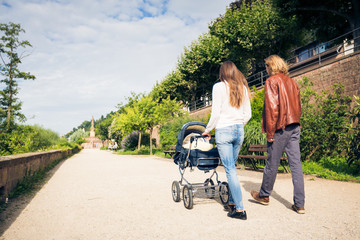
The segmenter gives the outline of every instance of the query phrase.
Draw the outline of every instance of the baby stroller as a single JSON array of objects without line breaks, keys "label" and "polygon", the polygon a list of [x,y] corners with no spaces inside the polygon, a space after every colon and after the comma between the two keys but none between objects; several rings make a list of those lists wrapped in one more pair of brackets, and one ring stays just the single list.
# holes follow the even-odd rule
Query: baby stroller
[{"label": "baby stroller", "polygon": [[[227,182],[222,182],[218,180],[218,174],[216,170],[220,162],[219,154],[217,148],[213,146],[214,144],[214,137],[213,135],[210,142],[201,135],[205,131],[206,125],[201,122],[190,122],[183,125],[181,130],[178,134],[176,147],[174,157],[174,161],[178,166],[181,177],[180,181],[173,181],[172,186],[172,197],[175,202],[179,202],[181,197],[180,194],[182,187],[182,194],[184,205],[187,209],[193,209],[193,198],[197,195],[209,198],[214,198],[218,193],[222,204],[227,205],[229,200],[229,190]],[[184,175],[187,168],[194,170],[193,168],[196,168],[207,173],[213,170],[211,176],[201,183],[190,183],[185,179]],[[213,178],[213,177],[215,177],[215,184]]]}]

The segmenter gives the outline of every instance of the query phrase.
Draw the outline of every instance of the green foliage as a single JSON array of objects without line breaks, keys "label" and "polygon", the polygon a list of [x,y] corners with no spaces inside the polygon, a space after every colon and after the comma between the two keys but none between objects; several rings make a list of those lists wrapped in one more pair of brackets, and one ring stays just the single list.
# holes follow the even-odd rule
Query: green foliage
[{"label": "green foliage", "polygon": [[328,157],[324,159],[323,159],[318,162],[303,162],[303,173],[311,175],[315,175],[322,178],[341,181],[350,181],[360,183],[360,177],[352,174],[352,170],[345,170],[346,163],[346,159],[343,157],[335,157],[335,159],[330,159],[332,158]]},{"label": "green foliage", "polygon": [[309,79],[305,78],[300,82],[301,88],[302,115],[301,120],[302,131],[300,140],[302,159],[317,161],[323,157],[337,155],[345,150],[343,143],[347,133],[346,124],[347,119],[346,115],[350,108],[351,97],[344,95],[344,87],[340,84],[334,84],[332,92],[324,92],[320,94],[311,89],[312,83]]},{"label": "green foliage", "polygon": [[191,117],[187,115],[187,116],[182,117],[173,119],[173,120],[163,125],[160,129],[160,136],[161,148],[164,150],[169,150],[171,145],[176,145],[177,141],[177,136],[181,129],[184,124],[188,122],[194,121],[207,122],[196,118]]},{"label": "green foliage", "polygon": [[349,116],[350,123],[348,126],[349,133],[346,139],[346,146],[347,146],[346,150],[348,157],[347,161],[349,165],[355,165],[357,169],[358,173],[360,170],[360,99],[358,96],[354,96],[355,104],[355,105],[352,110],[348,113],[348,118]]},{"label": "green foliage", "polygon": [[274,6],[272,0],[257,0],[253,1],[244,1],[240,4],[236,4],[227,9],[226,13],[210,25],[210,34],[215,36],[223,42],[225,47],[229,53],[229,59],[233,61],[245,75],[253,71],[251,68],[256,64],[263,67],[263,59],[268,56],[275,53],[284,57],[288,57],[288,50],[294,47],[301,39],[301,34],[295,27],[295,18],[291,16],[284,18],[280,13],[279,9]]},{"label": "green foliage", "polygon": [[204,34],[199,37],[197,41],[193,41],[189,47],[185,48],[183,53],[178,62],[177,68],[180,73],[180,77],[187,83],[181,86],[177,91],[179,94],[178,98],[184,102],[188,102],[193,101],[205,94],[211,92],[212,86],[218,79],[218,74],[221,63],[228,58],[228,51],[224,46],[223,41],[216,36],[208,34]]},{"label": "green foliage", "polygon": [[[133,103],[131,107],[125,107],[122,113],[117,113],[114,117],[113,121],[110,127],[111,134],[117,132],[123,136],[128,134],[133,131],[145,132],[145,130],[148,130],[151,136],[154,127],[161,125],[173,118],[183,115],[183,111],[181,109],[181,105],[175,100],[177,99],[172,100],[168,97],[164,99],[159,103],[149,95],[148,95]],[[152,143],[149,138],[150,144],[150,149],[152,149]],[[140,144],[137,146],[140,147]]]},{"label": "green foliage", "polygon": [[32,152],[40,150],[44,150],[58,143],[60,139],[56,133],[51,130],[43,128],[39,126],[18,125],[14,127],[11,132],[0,132],[0,156]]},{"label": "green foliage", "polygon": [[158,101],[162,101],[162,99],[166,99],[166,98],[170,97],[170,99],[182,99],[180,100],[188,99],[189,93],[189,85],[182,76],[179,70],[175,70],[168,74],[160,83],[156,83],[151,92],[150,93],[153,99],[158,99]]},{"label": "green foliage", "polygon": [[305,29],[314,33],[315,40],[316,39],[324,42],[341,35],[349,31],[360,27],[360,6],[358,1],[346,0],[319,0],[315,1],[303,0],[273,0],[274,4],[278,7],[284,17],[290,17],[295,16],[298,21],[296,29]]},{"label": "green foliage", "polygon": [[0,24],[0,32],[2,35],[0,39],[0,56],[2,61],[0,65],[0,73],[4,78],[0,80],[0,82],[5,84],[5,88],[0,91],[0,106],[2,110],[0,113],[0,122],[1,128],[7,129],[8,131],[14,127],[15,121],[17,119],[21,121],[25,121],[25,116],[20,112],[21,108],[21,103],[16,96],[18,93],[18,85],[17,80],[20,79],[26,80],[30,79],[34,80],[35,76],[29,73],[21,72],[18,68],[24,55],[22,54],[18,54],[19,49],[29,47],[32,45],[27,41],[20,41],[19,38],[20,33],[25,32],[19,24],[10,23],[6,24]]},{"label": "green foliage", "polygon": [[[130,150],[126,151],[123,151],[121,150],[117,152],[117,154],[122,155],[150,155],[150,150],[149,146],[142,146],[140,147],[142,148],[131,151]],[[157,156],[163,157],[164,155],[163,151],[160,149],[153,149],[152,153]]]},{"label": "green foliage", "polygon": [[[122,149],[123,149],[126,151],[133,151],[137,148],[139,139],[139,132],[137,131],[135,132],[133,132],[125,136],[122,140],[120,145]],[[149,146],[150,135],[148,133],[144,133],[141,137],[141,145],[144,146]]]},{"label": "green foliage", "polygon": [[184,52],[180,57],[175,70],[165,77],[161,82],[156,84],[151,94],[157,98],[163,99],[169,96],[172,100],[176,98],[184,103],[189,103],[198,99],[206,94],[211,93],[212,86],[218,79],[218,74],[221,63],[227,60],[233,61],[242,72],[247,75],[257,70],[264,70],[263,59],[271,54],[278,54],[287,59],[290,49],[297,46],[304,39],[303,35],[296,27],[296,20],[295,16],[282,17],[278,8],[274,7],[272,1],[268,0],[256,0],[254,1],[239,1],[243,4],[233,4],[233,7],[227,9],[226,13],[211,23],[209,27],[209,32],[203,34],[190,44],[190,46],[184,48]]},{"label": "green foliage", "polygon": [[77,130],[69,136],[69,141],[73,143],[81,144],[81,143],[85,142],[84,138],[87,137],[89,137],[89,132],[85,132],[85,129],[79,129]]},{"label": "green foliage", "polygon": [[253,88],[253,95],[251,99],[251,106],[252,116],[250,121],[253,122],[253,121],[257,122],[261,122],[262,118],[262,113],[264,102],[264,89],[260,90],[260,91],[256,89],[255,85]]},{"label": "green foliage", "polygon": [[241,148],[240,153],[240,154],[244,155],[248,154],[248,149],[250,145],[257,144],[266,144],[267,142],[266,138],[266,134],[262,133],[261,126],[261,121],[251,121],[247,124],[246,124],[244,128],[245,132],[244,141]]},{"label": "green foliage", "polygon": [[95,133],[100,139],[104,141],[105,140],[109,138],[109,132],[108,130],[112,122],[112,117],[109,117],[95,125]]}]

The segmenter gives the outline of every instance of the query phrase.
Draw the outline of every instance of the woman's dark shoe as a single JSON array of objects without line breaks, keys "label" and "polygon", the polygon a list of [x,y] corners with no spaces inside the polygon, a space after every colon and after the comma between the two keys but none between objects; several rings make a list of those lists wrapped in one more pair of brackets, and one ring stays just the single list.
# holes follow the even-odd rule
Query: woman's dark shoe
[{"label": "woman's dark shoe", "polygon": [[233,205],[227,204],[229,205],[224,205],[224,209],[230,212],[232,212],[236,209],[235,205]]},{"label": "woman's dark shoe", "polygon": [[246,211],[238,212],[235,210],[227,214],[228,216],[228,217],[240,219],[245,220],[247,220],[247,216]]}]

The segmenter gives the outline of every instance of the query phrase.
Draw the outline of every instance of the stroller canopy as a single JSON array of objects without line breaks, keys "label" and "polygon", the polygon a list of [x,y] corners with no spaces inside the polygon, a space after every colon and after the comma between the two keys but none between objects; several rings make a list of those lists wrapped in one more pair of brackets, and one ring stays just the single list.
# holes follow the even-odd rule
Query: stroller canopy
[{"label": "stroller canopy", "polygon": [[196,121],[192,121],[194,122],[190,122],[183,125],[181,130],[178,134],[177,138],[176,151],[180,152],[183,144],[184,138],[188,135],[192,133],[197,133],[201,135],[205,130],[206,126],[206,124]]}]

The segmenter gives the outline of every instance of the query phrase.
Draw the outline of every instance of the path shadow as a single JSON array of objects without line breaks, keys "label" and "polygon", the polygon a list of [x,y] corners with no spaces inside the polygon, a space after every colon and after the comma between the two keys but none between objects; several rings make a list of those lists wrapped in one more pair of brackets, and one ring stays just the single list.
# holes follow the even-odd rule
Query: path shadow
[{"label": "path shadow", "polygon": [[5,206],[4,210],[0,211],[0,236],[2,236],[5,232],[12,224],[18,217],[27,206],[33,199],[36,195],[42,188],[52,177],[56,172],[68,158],[64,158],[66,159],[61,160],[58,164],[46,173],[44,178],[39,181],[34,187],[34,188],[27,193],[21,195],[15,198],[9,200]]},{"label": "path shadow", "polygon": [[[259,191],[261,187],[261,183],[256,183],[249,181],[242,181],[241,184],[244,190],[250,193],[251,191],[252,190]],[[291,209],[292,203],[285,199],[275,191],[273,190],[270,197],[278,201],[288,208]],[[248,201],[253,203],[260,204],[251,198]]]}]

